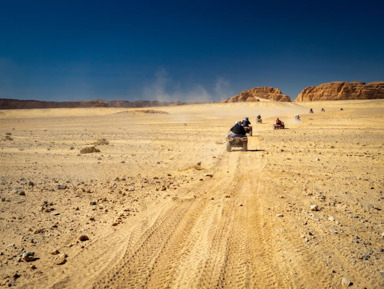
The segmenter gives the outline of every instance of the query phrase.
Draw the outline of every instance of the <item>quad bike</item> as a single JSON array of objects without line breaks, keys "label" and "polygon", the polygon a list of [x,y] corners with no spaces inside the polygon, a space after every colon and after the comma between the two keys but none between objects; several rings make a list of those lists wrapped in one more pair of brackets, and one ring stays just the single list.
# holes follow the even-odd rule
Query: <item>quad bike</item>
[{"label": "quad bike", "polygon": [[253,134],[252,126],[247,126],[249,127],[244,127],[246,133],[248,133],[251,137]]},{"label": "quad bike", "polygon": [[261,118],[257,118],[256,121],[258,123],[262,123],[262,119]]},{"label": "quad bike", "polygon": [[275,129],[285,129],[285,127],[284,122],[279,123],[281,124],[274,124],[273,127]]},{"label": "quad bike", "polygon": [[240,147],[245,151],[247,151],[248,147],[248,139],[246,135],[244,136],[233,136],[230,134],[227,136],[226,149],[229,153],[230,151],[231,153],[232,147]]}]

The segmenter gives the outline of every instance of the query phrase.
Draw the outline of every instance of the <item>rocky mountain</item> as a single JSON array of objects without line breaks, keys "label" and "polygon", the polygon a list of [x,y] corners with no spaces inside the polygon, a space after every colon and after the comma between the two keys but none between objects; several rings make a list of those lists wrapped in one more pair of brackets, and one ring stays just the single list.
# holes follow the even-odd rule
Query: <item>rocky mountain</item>
[{"label": "rocky mountain", "polygon": [[179,102],[170,102],[148,101],[105,101],[97,99],[98,100],[85,101],[63,102],[46,101],[28,100],[6,99],[0,99],[0,109],[22,109],[45,108],[75,108],[98,107],[124,107],[131,108],[148,107],[161,106],[180,105],[185,103]]},{"label": "rocky mountain", "polygon": [[278,88],[268,87],[256,87],[242,92],[237,95],[230,98],[222,101],[222,103],[245,102],[256,102],[262,100],[269,100],[285,102],[290,102],[291,100],[289,96],[283,94]]},{"label": "rocky mountain", "polygon": [[384,81],[371,82],[367,84],[363,82],[349,82],[335,81],[337,82],[324,83],[317,86],[310,87],[304,88],[295,100],[295,102],[310,101],[337,100],[369,99],[377,99],[384,98]]}]

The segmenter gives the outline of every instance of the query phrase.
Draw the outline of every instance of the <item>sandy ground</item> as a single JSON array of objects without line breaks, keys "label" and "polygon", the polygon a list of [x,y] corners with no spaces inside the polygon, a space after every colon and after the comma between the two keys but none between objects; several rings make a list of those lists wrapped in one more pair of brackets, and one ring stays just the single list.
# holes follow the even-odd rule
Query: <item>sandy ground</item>
[{"label": "sandy ground", "polygon": [[[22,288],[344,288],[382,288],[384,284],[384,156],[384,100],[302,103],[277,103],[273,102],[193,105],[147,109],[61,109],[0,111],[0,286]],[[254,134],[249,140],[248,151],[226,151],[225,138],[230,126],[246,116],[253,122]],[[287,130],[273,130],[271,126],[277,116],[286,122]],[[95,145],[100,152],[81,155],[80,150]],[[255,124],[257,114],[262,114],[263,124]],[[295,113],[301,115],[301,122],[294,120]],[[25,257],[25,252],[34,252],[33,256]],[[314,108],[315,114],[308,114],[309,108]]]}]

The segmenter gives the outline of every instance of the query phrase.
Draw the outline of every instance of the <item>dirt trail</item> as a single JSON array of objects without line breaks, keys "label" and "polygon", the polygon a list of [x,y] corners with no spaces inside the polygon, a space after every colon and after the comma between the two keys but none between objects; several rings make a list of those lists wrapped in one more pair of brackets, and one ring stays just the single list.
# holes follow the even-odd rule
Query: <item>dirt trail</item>
[{"label": "dirt trail", "polygon": [[[256,138],[250,138],[249,152],[235,151],[224,156],[218,164],[213,178],[205,182],[194,196],[175,198],[171,201],[160,203],[161,209],[155,210],[150,209],[139,218],[133,227],[120,229],[118,240],[112,239],[113,246],[106,247],[98,242],[95,247],[107,251],[110,256],[107,267],[104,258],[97,259],[87,268],[81,269],[88,274],[80,278],[64,279],[57,282],[52,288],[77,286],[95,288],[273,288],[285,288],[293,286],[294,275],[299,270],[282,260],[281,249],[274,236],[275,227],[262,202],[268,194],[260,181],[266,161],[261,158],[262,152],[255,150],[259,143]],[[306,283],[304,279],[304,283],[298,282],[298,287]]]}]

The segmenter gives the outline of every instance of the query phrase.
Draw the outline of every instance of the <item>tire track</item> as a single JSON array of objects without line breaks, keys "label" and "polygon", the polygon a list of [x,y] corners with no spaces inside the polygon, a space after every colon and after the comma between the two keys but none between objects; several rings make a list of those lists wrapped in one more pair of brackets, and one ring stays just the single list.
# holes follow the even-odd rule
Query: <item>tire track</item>
[{"label": "tire track", "polygon": [[143,223],[142,232],[138,228],[135,233],[139,238],[132,235],[130,244],[120,261],[92,287],[95,288],[275,288],[292,286],[290,279],[294,272],[281,262],[281,250],[274,241],[271,231],[273,227],[263,214],[259,178],[265,164],[256,152],[225,154],[218,164],[213,178],[201,184],[199,191],[208,193],[200,193],[196,199],[177,200],[159,215]]}]

